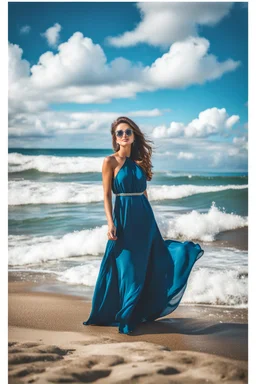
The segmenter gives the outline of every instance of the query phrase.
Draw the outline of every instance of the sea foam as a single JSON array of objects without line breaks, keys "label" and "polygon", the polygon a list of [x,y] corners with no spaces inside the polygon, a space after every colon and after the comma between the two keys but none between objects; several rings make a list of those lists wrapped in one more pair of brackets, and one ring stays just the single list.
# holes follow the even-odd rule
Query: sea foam
[{"label": "sea foam", "polygon": [[21,172],[33,169],[37,170],[40,172],[61,174],[78,173],[97,172],[101,172],[102,168],[102,164],[104,159],[103,157],[62,157],[41,155],[35,156],[30,156],[24,155],[17,153],[10,153],[8,156],[8,170],[10,173],[17,172]]},{"label": "sea foam", "polygon": [[[108,226],[103,224],[103,226],[85,230],[68,233],[61,237],[51,236],[41,236],[9,235],[9,265],[20,265],[38,263],[44,262],[48,260],[54,260],[83,255],[100,255],[104,253],[106,245],[108,239],[106,235]],[[163,237],[171,239],[198,240],[212,242],[217,234],[220,232],[247,226],[247,218],[238,215],[228,214],[221,211],[213,204],[207,213],[201,213],[194,211],[188,214],[181,214],[171,219],[158,220],[157,215],[156,218],[159,228]]]},{"label": "sea foam", "polygon": [[[103,201],[103,189],[102,184],[85,184],[74,182],[50,182],[44,183],[26,180],[13,180],[8,182],[9,194],[8,192],[9,205],[42,204],[47,204],[76,203],[80,204],[94,202]],[[214,186],[201,186],[191,185],[169,186],[152,186],[147,189],[148,193],[149,201],[154,201],[170,199],[179,199],[201,193],[205,193],[218,192],[232,189],[235,190],[239,190],[248,188],[248,185],[236,185]]]},{"label": "sea foam", "polygon": [[217,208],[213,202],[211,207],[207,213],[201,213],[195,210],[185,214],[177,216],[173,219],[166,222],[165,220],[162,225],[166,233],[166,237],[171,238],[180,238],[188,240],[198,239],[198,240],[210,242],[214,241],[216,235],[221,232],[231,230],[248,226],[248,218],[230,213],[226,213]]},{"label": "sea foam", "polygon": [[225,305],[239,307],[247,307],[248,301],[248,268],[242,266],[242,268],[215,270],[208,268],[203,268],[195,269],[189,278],[188,287],[182,300],[183,303],[192,303],[216,305]]},{"label": "sea foam", "polygon": [[[193,304],[222,305],[236,307],[247,307],[248,301],[248,268],[246,267],[220,270],[216,269],[194,267],[193,271],[190,276],[186,290],[181,302],[184,304]],[[100,266],[100,260],[98,263],[88,264],[72,267],[58,274],[57,279],[63,282],[70,284],[86,285],[91,287],[95,286]]]}]

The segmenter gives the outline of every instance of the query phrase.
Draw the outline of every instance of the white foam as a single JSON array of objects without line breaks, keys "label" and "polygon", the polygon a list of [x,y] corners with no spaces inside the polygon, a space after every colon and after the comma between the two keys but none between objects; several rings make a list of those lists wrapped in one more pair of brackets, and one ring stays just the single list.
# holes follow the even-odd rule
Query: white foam
[{"label": "white foam", "polygon": [[94,261],[94,263],[78,266],[72,267],[68,269],[65,271],[61,272],[57,278],[58,280],[71,284],[80,284],[93,287],[95,286],[100,267],[101,260],[97,260],[99,261]]},{"label": "white foam", "polygon": [[9,235],[9,265],[21,265],[41,263],[50,260],[58,260],[70,257],[82,255],[99,255],[103,253],[107,240],[107,225],[98,227],[88,230],[76,231],[72,233],[68,233],[61,237],[49,236],[38,237]]},{"label": "white foam", "polygon": [[11,181],[8,183],[9,187],[8,200],[9,205],[43,204],[79,203],[86,203],[102,201],[103,199],[103,190],[102,185],[90,184],[84,184],[72,182],[67,183],[55,182],[42,183],[38,182],[34,182],[27,180],[20,181]]},{"label": "white foam", "polygon": [[164,185],[160,186],[156,186],[149,188],[148,192],[149,200],[157,200],[174,199],[178,199],[190,196],[197,194],[204,193],[218,192],[232,189],[235,190],[247,189],[249,185],[231,185],[209,186],[200,186],[188,184],[189,185],[185,185],[173,186]]},{"label": "white foam", "polygon": [[[40,263],[49,260],[56,260],[71,257],[85,255],[98,255],[104,253],[107,240],[107,225],[88,230],[76,231],[72,233],[68,233],[62,237],[50,236],[37,237],[22,235],[9,235],[9,265],[23,265],[33,263]],[[156,218],[161,233],[164,238],[175,239],[182,237],[186,240],[192,240],[213,241],[216,234],[222,231],[239,228],[247,225],[247,219],[237,215],[229,214],[219,211],[213,204],[208,213],[201,214],[196,211],[178,216],[172,220],[166,219],[160,221]]]},{"label": "white foam", "polygon": [[35,156],[30,156],[24,155],[17,153],[10,153],[8,156],[8,165],[9,163],[8,171],[11,173],[16,172],[20,172],[32,169],[35,169],[41,172],[49,173],[64,174],[75,173],[98,172],[102,172],[102,164],[105,157],[62,157],[41,155]]},{"label": "white foam", "polygon": [[[208,268],[193,269],[188,282],[187,288],[181,302],[184,304],[194,304],[223,305],[239,307],[246,307],[248,302],[248,280],[247,275],[248,271],[247,267],[239,268],[238,267],[234,269],[216,270]],[[100,259],[98,262],[90,265],[88,264],[72,267],[58,274],[58,280],[71,284],[84,285],[92,287],[95,286],[100,266]]]},{"label": "white foam", "polygon": [[195,269],[191,274],[189,278],[188,285],[182,300],[182,303],[192,303],[216,305],[225,305],[239,307],[246,307],[248,303],[248,277],[247,279],[248,270],[246,267],[233,269],[215,270],[207,268],[203,268]]},{"label": "white foam", "polygon": [[[26,180],[14,180],[8,182],[9,190],[8,197],[9,201],[9,205],[40,204],[82,203],[86,203],[103,201],[103,189],[102,184],[84,184],[73,182],[49,182],[45,183]],[[247,185],[208,186],[207,186],[183,185],[179,186],[151,186],[148,190],[149,201],[169,199],[178,199],[200,193],[218,192],[230,189],[247,189]]]},{"label": "white foam", "polygon": [[211,207],[207,213],[200,213],[195,210],[186,214],[183,214],[175,217],[170,220],[164,220],[156,218],[163,236],[172,239],[181,238],[185,240],[198,240],[212,242],[217,234],[224,231],[231,230],[248,226],[248,218],[233,214],[226,213],[218,209],[213,202]]}]

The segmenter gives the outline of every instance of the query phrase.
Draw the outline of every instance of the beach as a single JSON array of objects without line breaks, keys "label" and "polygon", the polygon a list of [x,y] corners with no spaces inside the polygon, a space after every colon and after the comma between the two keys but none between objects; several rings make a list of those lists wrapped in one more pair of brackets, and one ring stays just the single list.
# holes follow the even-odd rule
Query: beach
[{"label": "beach", "polygon": [[247,383],[248,357],[248,172],[209,172],[188,170],[184,172],[172,171],[159,155],[154,158],[154,176],[147,189],[150,202],[160,231],[164,240],[172,239],[182,241],[190,240],[201,245],[204,255],[194,265],[186,290],[179,306],[174,312],[162,318],[139,325],[131,335],[118,334],[118,327],[94,326],[83,326],[90,314],[92,297],[107,242],[107,228],[103,202],[102,183],[102,161],[112,151],[105,149],[17,149],[9,149],[8,161],[9,193],[8,229],[9,323],[9,383],[79,383],[83,382],[112,383],[197,383]]},{"label": "beach", "polygon": [[130,335],[119,335],[117,327],[95,326],[85,326],[81,323],[88,318],[91,306],[91,301],[80,296],[60,293],[38,291],[39,284],[16,279],[15,274],[9,273],[9,383],[57,383],[70,382],[74,383],[87,382],[108,383],[219,383],[247,383],[248,318],[246,309],[215,307],[195,305],[181,305],[171,314],[155,321],[142,324]]}]

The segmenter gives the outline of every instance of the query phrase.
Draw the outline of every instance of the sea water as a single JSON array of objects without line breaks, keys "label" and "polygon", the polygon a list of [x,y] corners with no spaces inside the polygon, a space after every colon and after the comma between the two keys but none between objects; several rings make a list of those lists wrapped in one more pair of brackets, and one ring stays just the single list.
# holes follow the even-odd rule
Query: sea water
[{"label": "sea water", "polygon": [[[71,292],[82,295],[86,292],[92,294],[107,241],[107,222],[104,210],[102,179],[102,164],[105,157],[112,154],[112,150],[102,149],[22,149],[14,148],[9,150],[8,158],[9,186],[8,202],[9,206],[8,226],[9,230],[9,270],[21,274],[27,279],[28,272],[46,276],[51,276]],[[154,176],[147,184],[148,197],[163,238],[183,241],[188,240],[199,242],[206,254],[196,263],[189,279],[187,289],[182,300],[183,304],[195,304],[220,305],[235,307],[247,307],[248,297],[248,259],[247,244],[239,244],[240,230],[248,226],[248,174],[244,172],[228,173],[188,171],[176,172],[168,168],[168,164],[162,165],[156,155],[152,158]],[[218,236],[228,230],[231,235],[224,245],[218,240]],[[113,194],[113,206],[116,198]],[[232,239],[236,238],[235,244]]]}]

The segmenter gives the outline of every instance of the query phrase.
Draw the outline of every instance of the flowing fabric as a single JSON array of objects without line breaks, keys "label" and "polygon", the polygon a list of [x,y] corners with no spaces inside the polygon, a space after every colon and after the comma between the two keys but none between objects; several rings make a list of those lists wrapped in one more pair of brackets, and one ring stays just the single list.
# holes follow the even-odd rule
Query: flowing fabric
[{"label": "flowing fabric", "polygon": [[[157,319],[173,312],[178,306],[186,289],[188,279],[194,263],[202,256],[204,252],[199,245],[189,241],[181,242],[173,240],[164,240],[157,225],[152,208],[146,196],[142,195],[116,196],[115,200],[113,221],[116,228],[117,240],[108,240],[101,264],[94,291],[90,316],[83,325],[119,326],[119,333],[130,334],[141,323]],[[126,157],[125,162],[112,182],[112,190],[114,194],[125,193],[136,193],[145,191],[147,187],[146,175],[143,169],[134,161],[130,157]]]}]

